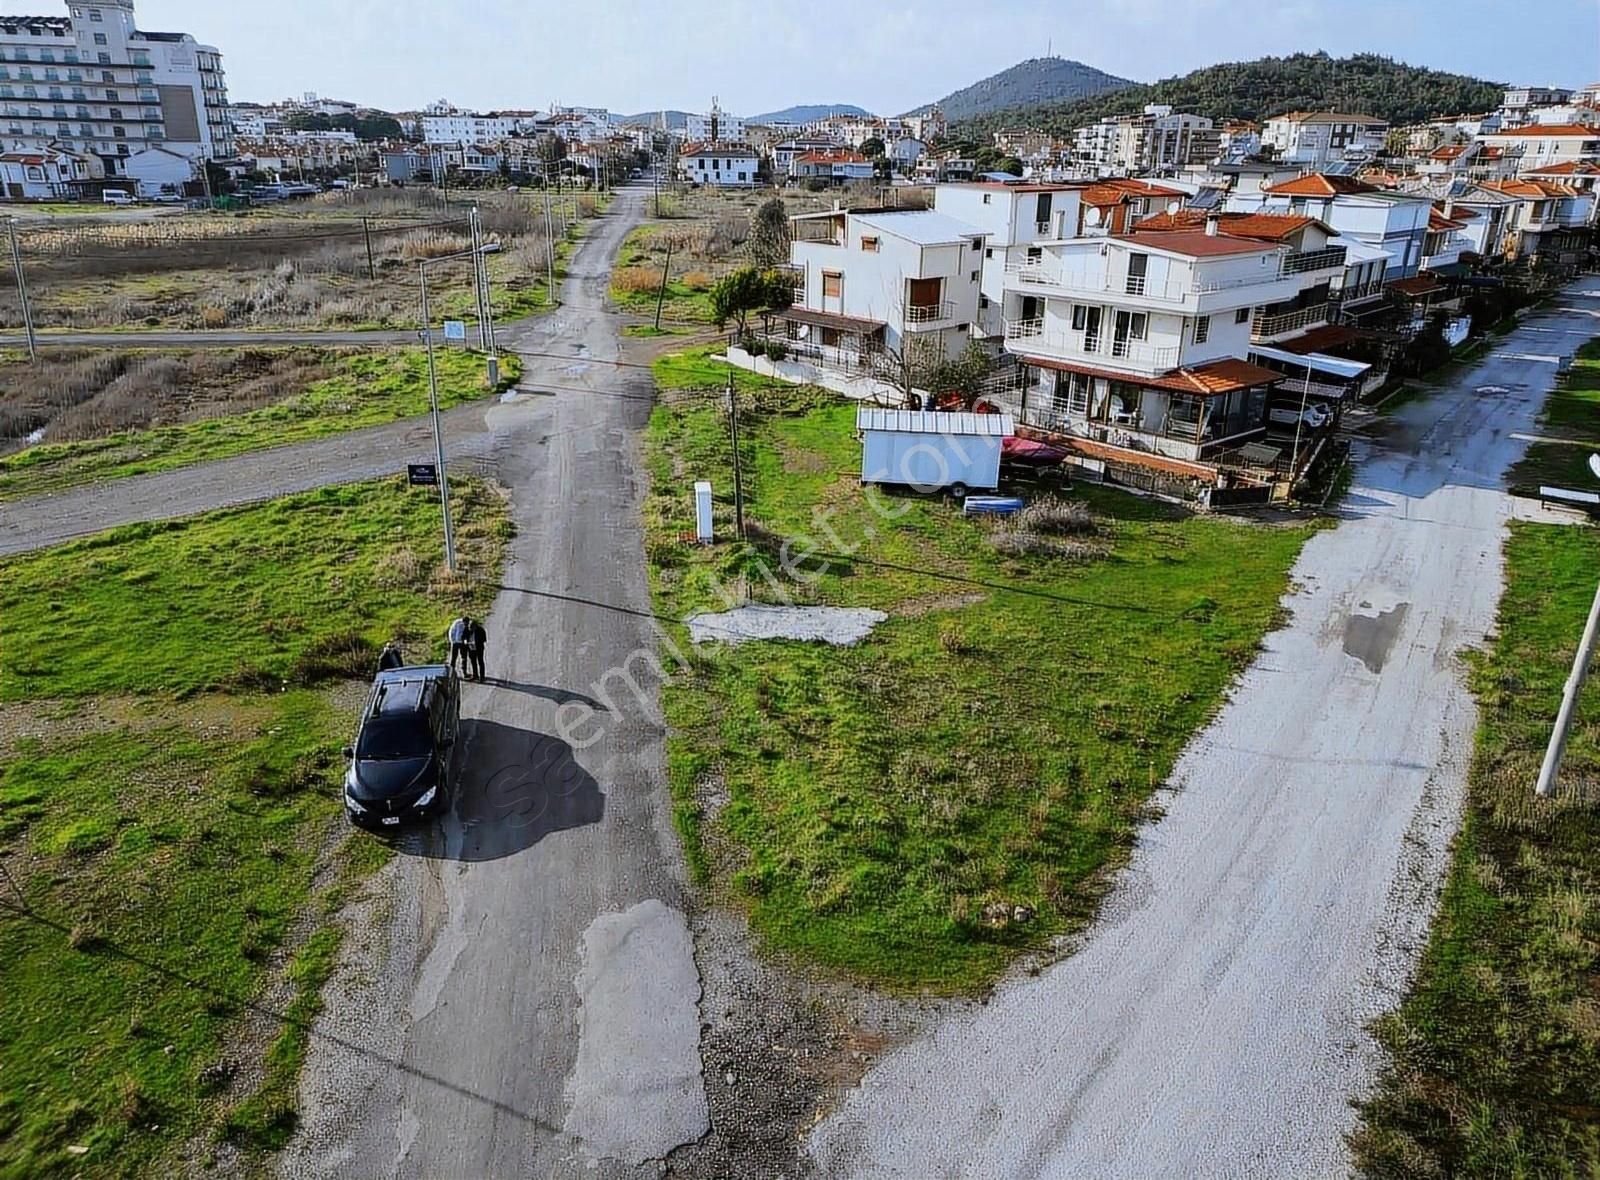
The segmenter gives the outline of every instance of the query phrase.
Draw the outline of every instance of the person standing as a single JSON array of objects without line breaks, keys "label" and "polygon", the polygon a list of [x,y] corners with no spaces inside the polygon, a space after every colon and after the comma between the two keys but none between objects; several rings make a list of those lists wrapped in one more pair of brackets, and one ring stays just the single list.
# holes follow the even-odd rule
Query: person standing
[{"label": "person standing", "polygon": [[467,647],[476,680],[481,683],[485,680],[484,655],[487,640],[486,631],[480,620],[468,618]]},{"label": "person standing", "polygon": [[471,621],[465,614],[455,620],[449,627],[448,636],[450,646],[449,665],[452,671],[457,671],[459,662],[465,666],[469,675],[471,670],[470,658],[467,643],[468,632]]},{"label": "person standing", "polygon": [[404,666],[404,657],[397,644],[393,642],[388,642],[381,651],[378,667],[379,672],[398,669]]}]

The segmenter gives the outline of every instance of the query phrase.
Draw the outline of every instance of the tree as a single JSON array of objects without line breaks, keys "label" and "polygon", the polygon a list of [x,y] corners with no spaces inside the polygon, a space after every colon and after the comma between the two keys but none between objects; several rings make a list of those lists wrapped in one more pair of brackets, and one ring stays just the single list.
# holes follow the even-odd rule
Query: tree
[{"label": "tree", "polygon": [[737,334],[741,339],[748,334],[748,318],[753,313],[767,317],[790,306],[793,302],[794,288],[788,278],[774,271],[745,267],[731,273],[712,286],[709,297],[713,321],[720,330],[733,320],[737,327]]},{"label": "tree", "polygon": [[975,341],[970,343],[958,358],[943,363],[930,377],[930,390],[942,398],[952,396],[960,398],[962,410],[971,410],[983,392],[984,383],[994,370],[995,362],[990,353]]},{"label": "tree", "polygon": [[760,269],[769,270],[789,262],[791,252],[791,229],[786,208],[782,198],[773,197],[761,204],[753,216],[745,248],[753,264]]},{"label": "tree", "polygon": [[1019,158],[1012,156],[1001,157],[995,164],[994,171],[1003,172],[1018,177],[1023,176],[1025,169],[1023,162]]},{"label": "tree", "polygon": [[567,145],[564,138],[553,133],[547,132],[537,136],[535,149],[538,157],[548,168],[552,168],[567,157]]},{"label": "tree", "polygon": [[867,355],[868,367],[871,377],[896,389],[903,408],[918,408],[921,398],[919,391],[933,392],[949,363],[942,340],[936,337],[908,334],[903,336],[899,348],[879,348]]},{"label": "tree", "polygon": [[876,159],[884,156],[887,150],[884,141],[878,137],[870,137],[863,142],[860,147],[861,154],[869,159]]}]

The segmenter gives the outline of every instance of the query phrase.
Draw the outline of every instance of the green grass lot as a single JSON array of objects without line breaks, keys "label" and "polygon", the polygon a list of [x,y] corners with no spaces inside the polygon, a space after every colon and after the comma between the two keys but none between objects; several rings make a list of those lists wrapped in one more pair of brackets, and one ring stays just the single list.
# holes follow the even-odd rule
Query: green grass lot
[{"label": "green grass lot", "polygon": [[669,266],[669,279],[662,305],[663,325],[708,325],[712,323],[709,287],[691,287],[684,282],[684,275],[706,270],[683,255],[675,253],[670,261],[666,258],[665,246],[654,241],[661,226],[647,224],[634,229],[624,241],[614,273],[611,294],[613,302],[622,310],[635,314],[655,317],[659,291],[655,284],[645,291],[624,290],[616,281],[616,275],[625,270],[649,270],[659,277],[664,265]]},{"label": "green grass lot", "polygon": [[[1077,558],[1002,557],[989,542],[991,527],[935,499],[890,494],[881,501],[894,518],[879,517],[860,487],[853,407],[822,391],[777,387],[743,373],[742,444],[752,545],[700,549],[679,540],[693,529],[691,483],[708,477],[724,499],[731,490],[730,449],[717,372],[693,355],[664,358],[655,373],[664,395],[648,429],[648,545],[657,610],[673,618],[724,606],[717,587],[747,584],[756,599],[873,607],[890,614],[868,641],[851,650],[788,642],[697,649],[666,691],[669,773],[679,828],[697,875],[720,898],[744,909],[769,946],[828,969],[898,989],[966,990],[993,982],[1018,954],[1085,925],[1186,739],[1211,715],[1278,615],[1289,568],[1311,529],[1263,527],[1186,515],[1162,503],[1093,488],[1075,491],[1098,515],[1102,533]],[[800,580],[762,572],[780,569],[783,542],[843,555],[800,563]],[[1011,921],[1016,905],[1036,911],[1033,920]],[[723,503],[718,524],[727,536],[732,510]],[[684,629],[669,627],[673,641],[688,650]],[[707,797],[726,801],[708,814]]]},{"label": "green grass lot", "polygon": [[[437,500],[396,480],[332,488],[263,505],[113,533],[0,563],[0,610],[5,639],[0,679],[0,857],[21,894],[0,882],[0,1177],[172,1175],[181,1146],[197,1135],[225,1135],[247,1148],[279,1146],[294,1127],[296,1077],[340,935],[334,916],[348,886],[386,857],[382,844],[346,836],[338,796],[341,745],[348,740],[359,695],[342,686],[370,675],[379,642],[400,633],[413,660],[437,653],[445,622],[465,605],[487,607],[510,528],[502,499],[478,483],[458,483],[459,536],[473,579],[442,579]],[[249,1009],[276,981],[268,1015]]]},{"label": "green grass lot", "polygon": [[[0,459],[0,500],[55,491],[88,483],[162,471],[379,424],[428,412],[429,399],[426,360],[423,350],[347,354],[338,361],[339,375],[312,384],[298,396],[246,413],[87,440],[35,446]],[[436,350],[441,409],[489,394],[483,356],[453,348]],[[520,362],[514,354],[502,354],[500,389],[514,385],[520,375]]]},{"label": "green grass lot", "polygon": [[1383,1178],[1454,1177],[1556,1178],[1600,1176],[1600,812],[1600,698],[1592,681],[1581,701],[1556,797],[1541,801],[1532,794],[1544,749],[1600,571],[1600,535],[1591,529],[1513,523],[1506,551],[1507,580],[1496,639],[1474,664],[1471,678],[1481,711],[1466,812],[1432,934],[1409,997],[1377,1030],[1394,1061],[1375,1097],[1365,1104],[1353,1147],[1366,1175]]},{"label": "green grass lot", "polygon": [[1531,442],[1524,458],[1513,468],[1508,479],[1513,490],[1519,494],[1537,497],[1539,486],[1549,485],[1584,491],[1600,491],[1600,484],[1588,467],[1588,456],[1600,450],[1600,341],[1592,341],[1581,348],[1572,368],[1547,398],[1537,434],[1570,442]]}]

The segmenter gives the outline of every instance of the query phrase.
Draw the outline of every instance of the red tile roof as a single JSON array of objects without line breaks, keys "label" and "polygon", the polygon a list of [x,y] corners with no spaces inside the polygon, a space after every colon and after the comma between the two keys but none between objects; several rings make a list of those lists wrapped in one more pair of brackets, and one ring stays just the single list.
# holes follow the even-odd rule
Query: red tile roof
[{"label": "red tile roof", "polygon": [[1566,161],[1529,171],[1524,174],[1531,177],[1558,176],[1600,176],[1600,164],[1590,161]]},{"label": "red tile roof", "polygon": [[1048,369],[1125,382],[1147,388],[1152,388],[1199,397],[1220,397],[1236,391],[1275,383],[1283,379],[1284,374],[1235,358],[1227,358],[1192,368],[1176,369],[1160,377],[1150,378],[1051,359],[1022,355],[1021,360],[1026,364]]},{"label": "red tile roof", "polygon": [[1374,186],[1352,177],[1327,175],[1314,173],[1289,181],[1266,187],[1263,191],[1276,195],[1327,197],[1341,195],[1351,195],[1377,191]]},{"label": "red tile roof", "polygon": [[1440,147],[1430,154],[1432,159],[1443,161],[1453,160],[1461,156],[1466,150],[1466,145],[1454,145]]},{"label": "red tile roof", "polygon": [[1273,245],[1255,240],[1233,237],[1220,233],[1213,236],[1201,230],[1177,230],[1173,231],[1139,231],[1117,236],[1117,240],[1134,241],[1143,246],[1195,258],[1256,253],[1274,249]]},{"label": "red tile roof", "polygon": [[1312,353],[1327,353],[1364,338],[1365,334],[1358,330],[1344,325],[1326,325],[1311,329],[1287,341],[1275,343],[1273,347],[1301,355]]},{"label": "red tile roof", "polygon": [[830,164],[835,163],[858,164],[869,163],[868,158],[863,155],[846,151],[838,152],[813,152],[804,154],[797,157],[795,162],[799,163]]},{"label": "red tile roof", "polygon": [[1442,232],[1464,228],[1465,222],[1452,219],[1435,207],[1430,210],[1429,227],[1429,232]]},{"label": "red tile roof", "polygon": [[1504,138],[1534,139],[1568,137],[1600,138],[1600,128],[1571,124],[1563,125],[1532,125],[1508,131],[1489,133],[1493,136]]},{"label": "red tile roof", "polygon": [[[1335,231],[1317,219],[1302,215],[1225,213],[1219,216],[1219,232],[1226,236],[1279,243],[1308,226],[1319,226],[1331,236]],[[1143,219],[1133,228],[1136,233],[1204,230],[1209,214],[1202,210],[1184,209],[1173,213],[1159,213]]]},{"label": "red tile roof", "polygon": [[1415,298],[1431,294],[1442,289],[1442,283],[1434,274],[1423,274],[1414,277],[1396,281],[1389,284],[1390,289],[1407,296]]},{"label": "red tile roof", "polygon": [[1113,178],[1088,185],[1081,190],[1083,203],[1098,206],[1110,206],[1120,204],[1132,198],[1145,197],[1167,197],[1183,200],[1189,195],[1181,190],[1170,189],[1133,178]]}]

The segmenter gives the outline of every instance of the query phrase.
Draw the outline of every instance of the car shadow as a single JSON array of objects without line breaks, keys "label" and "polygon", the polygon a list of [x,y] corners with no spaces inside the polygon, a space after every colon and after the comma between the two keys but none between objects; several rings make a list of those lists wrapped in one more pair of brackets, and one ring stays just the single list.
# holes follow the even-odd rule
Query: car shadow
[{"label": "car shadow", "polygon": [[456,792],[450,810],[436,824],[401,834],[394,844],[399,853],[431,859],[476,862],[497,860],[521,853],[553,834],[599,823],[605,811],[605,797],[594,777],[579,764],[571,747],[551,735],[481,719],[463,719],[459,736]]}]

